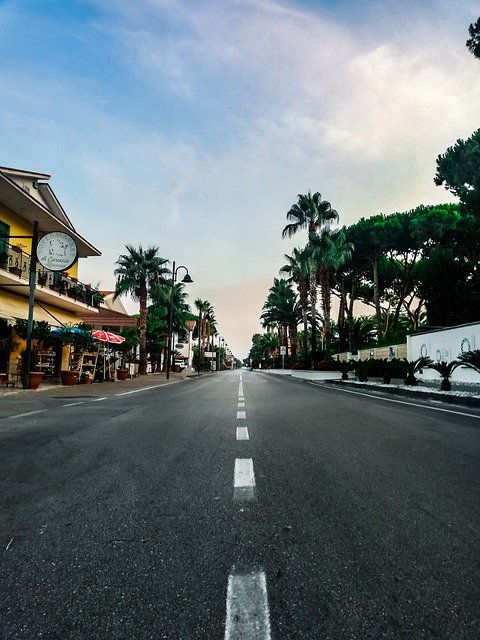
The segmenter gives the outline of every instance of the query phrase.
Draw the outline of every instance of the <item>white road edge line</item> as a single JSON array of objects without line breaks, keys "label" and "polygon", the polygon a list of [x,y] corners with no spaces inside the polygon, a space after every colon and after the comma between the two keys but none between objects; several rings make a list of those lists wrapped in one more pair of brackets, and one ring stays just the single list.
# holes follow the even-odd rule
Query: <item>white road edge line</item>
[{"label": "white road edge line", "polygon": [[225,640],[271,640],[269,608],[265,574],[262,569],[245,570],[237,573],[233,567],[228,579],[226,610],[225,635]]},{"label": "white road edge line", "polygon": [[9,418],[14,419],[23,418],[21,417],[26,417],[37,414],[42,413],[48,411],[45,409],[41,410],[38,410],[25,413],[12,416],[9,416]]},{"label": "white road edge line", "polygon": [[[433,407],[416,403],[377,396],[371,394],[358,391],[343,389],[332,386],[325,386],[325,388],[331,389],[345,393],[364,396],[383,401],[395,403],[436,411],[440,411],[448,413],[452,413],[456,415],[460,415],[477,419],[480,419],[480,415],[477,415],[439,407]],[[319,385],[311,382],[310,382],[314,387]]]},{"label": "white road edge line", "polygon": [[84,401],[80,401],[76,402],[62,405],[64,407],[69,407],[83,404],[86,402]]},{"label": "white road edge line", "polygon": [[107,399],[107,397],[101,397],[99,398],[95,398],[90,401],[92,402],[99,402]]}]

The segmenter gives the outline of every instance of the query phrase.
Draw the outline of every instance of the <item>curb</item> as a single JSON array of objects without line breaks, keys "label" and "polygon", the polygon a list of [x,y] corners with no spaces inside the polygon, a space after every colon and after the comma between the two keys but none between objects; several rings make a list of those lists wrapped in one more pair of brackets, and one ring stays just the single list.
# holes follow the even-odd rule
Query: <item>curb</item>
[{"label": "curb", "polygon": [[447,392],[433,391],[415,391],[412,387],[411,389],[380,384],[368,384],[356,383],[339,380],[327,380],[320,383],[311,380],[311,384],[317,384],[349,387],[380,392],[386,395],[396,395],[411,398],[440,401],[448,404],[465,406],[470,407],[480,407],[480,396],[475,397],[471,396],[456,396]]}]

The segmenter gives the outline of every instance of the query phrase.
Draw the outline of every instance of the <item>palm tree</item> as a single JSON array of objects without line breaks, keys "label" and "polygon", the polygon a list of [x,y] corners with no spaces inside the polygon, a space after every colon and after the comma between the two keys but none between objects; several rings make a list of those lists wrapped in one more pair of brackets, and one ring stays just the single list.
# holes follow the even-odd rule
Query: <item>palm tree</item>
[{"label": "palm tree", "polygon": [[478,372],[480,375],[480,349],[476,349],[460,354],[457,359],[460,361],[461,365],[471,368]]},{"label": "palm tree", "polygon": [[301,312],[297,301],[297,297],[290,284],[285,280],[275,278],[266,301],[263,307],[261,318],[265,327],[272,326],[277,327],[281,345],[287,347],[290,341],[292,359],[296,360],[297,334],[297,327],[301,317]]},{"label": "palm tree", "polygon": [[313,262],[318,266],[320,287],[321,291],[325,341],[325,358],[329,360],[331,349],[331,281],[332,275],[350,259],[353,249],[353,244],[347,241],[343,230],[334,231],[324,230],[321,235],[310,235],[310,244]]},{"label": "palm tree", "polygon": [[200,372],[201,364],[203,360],[202,354],[202,350],[204,350],[204,341],[206,333],[206,326],[207,320],[205,319],[213,313],[213,308],[208,300],[202,300],[199,298],[194,301],[195,307],[196,307],[198,312],[198,336],[199,340],[198,351],[198,372]]},{"label": "palm tree", "polygon": [[[157,316],[162,318],[167,328],[167,333],[162,336],[158,332],[158,340],[162,339],[162,345],[168,336],[168,321],[170,302],[172,302],[172,328],[179,334],[185,334],[187,330],[186,324],[189,317],[190,308],[186,301],[188,296],[184,289],[185,285],[181,282],[175,284],[172,289],[171,284],[163,284],[153,285],[150,295],[152,303],[148,310],[149,314],[147,320],[154,322],[155,326]],[[164,358],[164,371],[166,367],[166,358]],[[158,353],[158,346],[156,350]]]},{"label": "palm tree", "polygon": [[125,245],[128,253],[120,255],[114,273],[117,278],[115,290],[114,299],[122,295],[130,294],[134,300],[139,302],[139,318],[140,346],[139,375],[147,374],[147,344],[146,340],[147,318],[147,302],[152,286],[160,282],[166,282],[163,276],[170,272],[164,265],[169,261],[157,255],[158,247],[150,247],[145,250],[140,246],[136,249],[129,245]]},{"label": "palm tree", "polygon": [[299,295],[299,301],[302,314],[303,326],[303,354],[307,358],[308,348],[308,302],[309,280],[311,261],[310,257],[306,249],[302,249],[294,248],[291,256],[285,254],[284,256],[288,263],[281,268],[280,272],[290,276],[288,280],[296,282]]},{"label": "palm tree", "polygon": [[432,363],[428,365],[428,367],[435,370],[442,376],[442,380],[440,390],[445,391],[451,391],[451,384],[450,379],[452,375],[455,370],[461,363],[455,360],[448,363],[444,361]]},{"label": "palm tree", "polygon": [[[321,201],[321,195],[318,191],[312,195],[310,191],[305,195],[299,194],[297,203],[292,206],[286,215],[287,219],[293,222],[286,225],[282,232],[282,238],[291,237],[301,230],[307,229],[309,238],[316,233],[320,233],[324,230],[330,228],[332,224],[338,220],[338,213],[331,208],[331,204],[327,201]],[[310,273],[310,299],[312,330],[312,341],[311,345],[314,359],[315,359],[317,346],[316,331],[316,303],[317,299],[316,290],[317,286],[316,271],[316,266],[312,263]]]},{"label": "palm tree", "polygon": [[405,357],[403,360],[405,363],[405,369],[406,375],[405,380],[405,384],[415,386],[418,384],[418,381],[414,375],[422,369],[430,367],[433,364],[430,358],[425,356],[423,356],[414,361],[408,361]]}]

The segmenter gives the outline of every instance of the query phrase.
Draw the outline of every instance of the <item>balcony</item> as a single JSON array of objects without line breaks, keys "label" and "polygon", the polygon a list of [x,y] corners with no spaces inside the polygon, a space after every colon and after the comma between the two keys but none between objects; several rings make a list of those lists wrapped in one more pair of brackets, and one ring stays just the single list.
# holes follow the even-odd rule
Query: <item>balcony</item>
[{"label": "balcony", "polygon": [[[98,291],[87,284],[82,283],[63,272],[55,272],[45,268],[37,262],[36,285],[35,298],[55,306],[77,312],[81,309],[92,308],[98,309],[103,297]],[[2,243],[0,253],[0,287],[19,293],[20,284],[25,280],[25,291],[21,291],[23,295],[28,295],[28,285],[31,256],[19,247]]]}]

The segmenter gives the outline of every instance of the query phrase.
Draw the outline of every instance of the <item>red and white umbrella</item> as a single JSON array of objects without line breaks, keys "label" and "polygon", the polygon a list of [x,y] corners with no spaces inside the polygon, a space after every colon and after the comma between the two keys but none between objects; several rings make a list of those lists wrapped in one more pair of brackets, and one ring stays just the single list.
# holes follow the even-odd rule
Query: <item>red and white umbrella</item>
[{"label": "red and white umbrella", "polygon": [[125,337],[119,335],[114,333],[102,330],[91,330],[91,334],[94,339],[112,344],[120,344],[125,341]]}]

